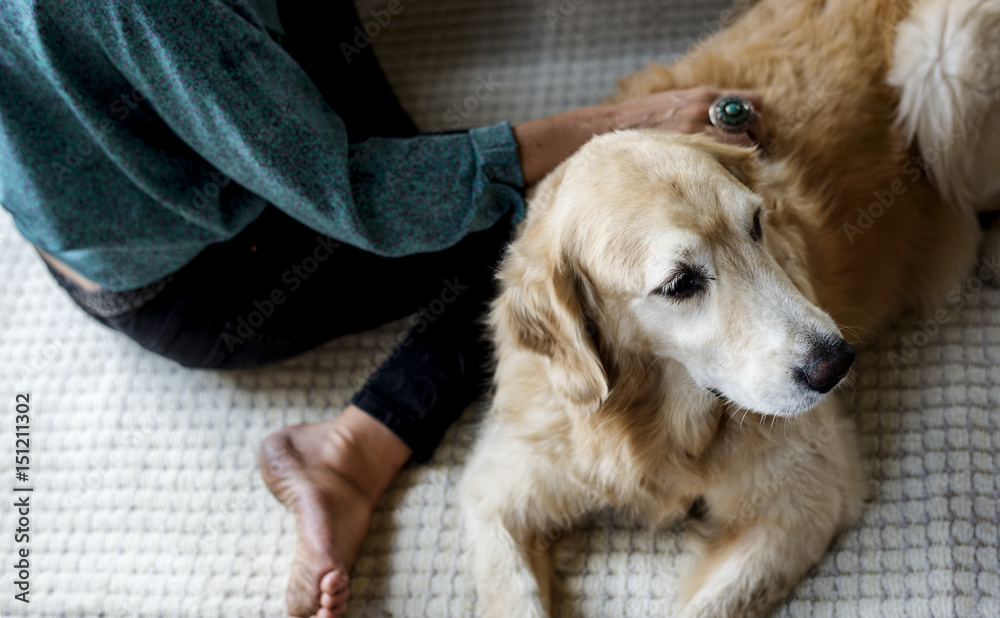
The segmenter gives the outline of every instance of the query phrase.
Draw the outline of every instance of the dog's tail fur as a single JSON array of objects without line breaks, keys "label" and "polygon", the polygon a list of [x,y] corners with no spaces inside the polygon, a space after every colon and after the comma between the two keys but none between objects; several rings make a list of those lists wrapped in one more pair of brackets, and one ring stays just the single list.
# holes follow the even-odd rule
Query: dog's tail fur
[{"label": "dog's tail fur", "polygon": [[910,141],[916,138],[920,154],[932,179],[945,200],[954,206],[979,211],[1000,209],[1000,0],[921,0],[910,16],[898,26],[893,65],[887,80],[900,92],[899,121]]}]

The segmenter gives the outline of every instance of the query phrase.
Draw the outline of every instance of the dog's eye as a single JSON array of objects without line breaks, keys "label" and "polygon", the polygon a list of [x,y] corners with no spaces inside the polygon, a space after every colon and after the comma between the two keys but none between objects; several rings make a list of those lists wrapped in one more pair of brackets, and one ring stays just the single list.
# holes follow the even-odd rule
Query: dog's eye
[{"label": "dog's eye", "polygon": [[698,294],[704,290],[708,279],[704,274],[693,269],[685,269],[667,280],[652,293],[678,300],[689,298]]},{"label": "dog's eye", "polygon": [[751,232],[751,237],[755,242],[759,242],[762,238],[761,217],[761,210],[759,209],[754,213],[753,224],[753,228]]}]

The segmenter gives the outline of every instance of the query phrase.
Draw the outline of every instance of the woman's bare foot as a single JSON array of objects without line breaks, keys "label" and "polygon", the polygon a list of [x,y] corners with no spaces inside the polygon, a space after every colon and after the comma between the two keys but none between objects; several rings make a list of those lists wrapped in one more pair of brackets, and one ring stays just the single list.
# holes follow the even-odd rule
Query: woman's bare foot
[{"label": "woman's bare foot", "polygon": [[276,498],[292,510],[296,517],[297,541],[286,597],[289,615],[299,617],[333,618],[343,614],[348,600],[348,575],[367,532],[372,510],[394,476],[411,455],[410,449],[385,426],[352,404],[338,417],[327,421],[284,428],[272,434],[263,442],[259,454],[259,465],[263,479]]}]

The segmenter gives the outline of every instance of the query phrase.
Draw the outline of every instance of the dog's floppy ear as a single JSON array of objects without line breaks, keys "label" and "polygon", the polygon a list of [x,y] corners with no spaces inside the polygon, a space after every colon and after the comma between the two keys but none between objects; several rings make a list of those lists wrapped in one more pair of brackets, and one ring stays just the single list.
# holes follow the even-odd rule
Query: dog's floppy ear
[{"label": "dog's floppy ear", "polygon": [[[500,337],[521,347],[546,356],[549,360],[549,375],[553,388],[575,407],[589,412],[596,410],[608,395],[608,381],[594,342],[588,332],[580,294],[585,281],[560,250],[553,230],[541,220],[509,247],[498,276],[501,283],[501,294],[493,304],[491,320]],[[534,190],[529,209],[529,217],[545,218],[555,200],[566,165],[562,164]]]},{"label": "dog's floppy ear", "polygon": [[741,183],[752,189],[758,185],[759,160],[755,149],[721,143],[707,135],[697,134],[685,137],[692,142],[694,146],[713,157],[731,174]]},{"label": "dog's floppy ear", "polygon": [[504,290],[494,304],[493,317],[495,325],[518,345],[548,357],[552,387],[575,407],[588,412],[595,411],[608,396],[608,380],[593,340],[587,330],[586,321],[579,297],[580,280],[563,265],[552,270],[542,269],[519,268],[515,266],[500,276],[504,281]]}]

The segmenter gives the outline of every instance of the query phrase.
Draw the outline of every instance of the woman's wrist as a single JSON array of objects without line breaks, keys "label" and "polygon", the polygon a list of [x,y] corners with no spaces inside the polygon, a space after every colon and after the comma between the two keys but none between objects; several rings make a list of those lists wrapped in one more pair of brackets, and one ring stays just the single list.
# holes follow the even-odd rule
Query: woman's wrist
[{"label": "woman's wrist", "polygon": [[526,185],[534,184],[543,178],[594,136],[619,128],[615,124],[615,115],[610,108],[614,106],[600,105],[581,108],[519,124],[512,127],[515,140],[518,146],[524,180]]}]

